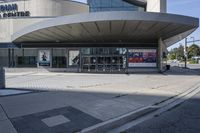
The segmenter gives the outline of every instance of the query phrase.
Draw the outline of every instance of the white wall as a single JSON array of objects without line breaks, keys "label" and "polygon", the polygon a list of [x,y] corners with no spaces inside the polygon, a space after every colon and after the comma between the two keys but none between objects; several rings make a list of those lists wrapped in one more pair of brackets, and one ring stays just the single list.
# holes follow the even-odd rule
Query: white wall
[{"label": "white wall", "polygon": [[9,2],[5,3],[1,3],[0,5],[3,5],[15,3],[18,5],[18,11],[30,11],[31,16],[32,18],[15,18],[0,19],[0,30],[1,28],[0,37],[0,43],[7,42],[11,42],[11,36],[13,33],[18,31],[24,28],[25,27],[44,20],[49,19],[52,17],[58,16],[71,15],[80,13],[89,12],[89,8],[88,5],[79,3],[78,2],[74,2],[63,0],[26,0],[28,1]]},{"label": "white wall", "polygon": [[18,5],[18,11],[30,11],[30,13],[32,17],[45,16],[58,16],[69,15],[86,12],[89,12],[89,7],[88,5],[76,2],[63,0],[28,0],[26,1],[19,1],[13,2],[1,3],[0,5],[13,4],[13,3]]},{"label": "white wall", "polygon": [[157,12],[166,13],[167,11],[167,4],[166,0],[147,0],[147,12]]},{"label": "white wall", "polygon": [[0,43],[9,42],[11,42],[11,35],[15,32],[20,30],[27,26],[28,26],[41,21],[44,20],[49,19],[51,18],[28,18],[24,19],[20,18],[22,19],[0,19],[0,30],[1,28],[0,37]]}]

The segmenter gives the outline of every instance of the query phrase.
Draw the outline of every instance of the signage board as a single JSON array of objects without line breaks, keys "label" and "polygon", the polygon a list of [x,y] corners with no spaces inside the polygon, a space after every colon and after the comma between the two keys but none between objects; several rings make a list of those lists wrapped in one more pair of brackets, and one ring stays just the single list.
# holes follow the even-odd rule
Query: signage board
[{"label": "signage board", "polygon": [[155,49],[129,49],[128,54],[128,66],[131,67],[157,67],[157,50]]},{"label": "signage board", "polygon": [[80,60],[80,51],[78,50],[69,50],[69,66],[75,66],[79,65],[79,60],[80,62],[79,58]]},{"label": "signage board", "polygon": [[0,18],[4,18],[17,17],[25,17],[30,16],[30,12],[28,11],[18,11],[18,5],[16,4],[7,4],[3,5],[0,5]]},{"label": "signage board", "polygon": [[51,61],[50,50],[39,50],[39,66],[50,66]]}]

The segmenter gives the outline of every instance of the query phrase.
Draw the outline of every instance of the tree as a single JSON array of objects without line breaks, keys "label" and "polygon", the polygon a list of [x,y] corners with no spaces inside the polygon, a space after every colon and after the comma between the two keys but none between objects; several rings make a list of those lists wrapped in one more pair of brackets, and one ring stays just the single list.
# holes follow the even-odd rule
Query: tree
[{"label": "tree", "polygon": [[188,58],[192,58],[194,56],[199,56],[200,54],[200,47],[198,45],[194,44],[192,45],[188,48]]},{"label": "tree", "polygon": [[171,49],[169,52],[169,56],[168,57],[172,60],[176,59],[181,60],[185,59],[184,58],[184,48],[181,44],[178,48]]},{"label": "tree", "polygon": [[184,53],[184,47],[181,45],[180,45],[177,50],[177,59],[179,60],[183,60],[185,58]]}]

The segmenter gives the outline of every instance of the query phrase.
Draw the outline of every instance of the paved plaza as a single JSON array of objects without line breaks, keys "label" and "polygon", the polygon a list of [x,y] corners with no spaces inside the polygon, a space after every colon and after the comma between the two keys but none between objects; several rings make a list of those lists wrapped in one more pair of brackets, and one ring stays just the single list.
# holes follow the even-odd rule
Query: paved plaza
[{"label": "paved plaza", "polygon": [[8,96],[0,96],[0,131],[8,133],[22,133],[29,132],[40,133],[41,131],[45,132],[60,133],[68,131],[69,132],[76,132],[93,125],[105,121],[115,118],[130,112],[147,106],[156,104],[171,98],[182,93],[200,82],[199,72],[195,70],[185,70],[177,68],[174,68],[166,73],[138,74],[95,74],[73,73],[37,73],[33,72],[13,73],[6,73],[6,83],[7,89],[13,89],[31,91],[31,92],[24,94],[19,94]]},{"label": "paved plaza", "polygon": [[190,99],[182,104],[178,106],[177,106],[171,110],[168,111],[145,122],[137,125],[126,131],[126,133],[198,133],[200,130],[200,126],[199,128],[200,122],[200,116],[199,118],[200,110],[200,100],[199,102],[200,97],[200,93],[198,93]]}]

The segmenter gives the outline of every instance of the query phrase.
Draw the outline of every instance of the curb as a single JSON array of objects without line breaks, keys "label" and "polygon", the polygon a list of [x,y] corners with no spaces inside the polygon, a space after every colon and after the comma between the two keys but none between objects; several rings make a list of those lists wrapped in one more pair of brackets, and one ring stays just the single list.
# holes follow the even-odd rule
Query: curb
[{"label": "curb", "polygon": [[84,129],[79,132],[80,133],[98,133],[107,132],[119,127],[126,124],[130,122],[138,119],[144,116],[145,115],[152,114],[150,113],[156,112],[159,114],[163,112],[164,112],[165,109],[168,109],[173,107],[177,105],[178,104],[180,104],[189,98],[196,93],[200,91],[200,84],[197,84],[195,85],[186,91],[164,102],[159,103],[161,104],[149,106],[141,108],[126,114],[118,117],[95,125]]},{"label": "curb", "polygon": [[129,113],[116,118],[112,119],[109,120],[95,125],[84,129],[78,133],[100,133],[105,132],[114,128],[116,128],[124,124],[140,117],[144,115],[154,111],[158,109],[158,107],[156,106],[147,106],[131,112]]},{"label": "curb", "polygon": [[200,92],[200,84],[198,84],[192,87],[187,91],[169,100],[162,103],[157,106],[158,108],[158,109],[145,115],[146,116],[138,117],[139,118],[132,121],[118,127],[114,129],[112,129],[108,132],[111,133],[122,132],[134,127],[135,126],[143,122],[153,118],[156,116],[158,116],[167,111],[179,105],[185,101],[189,99],[196,94]]}]

